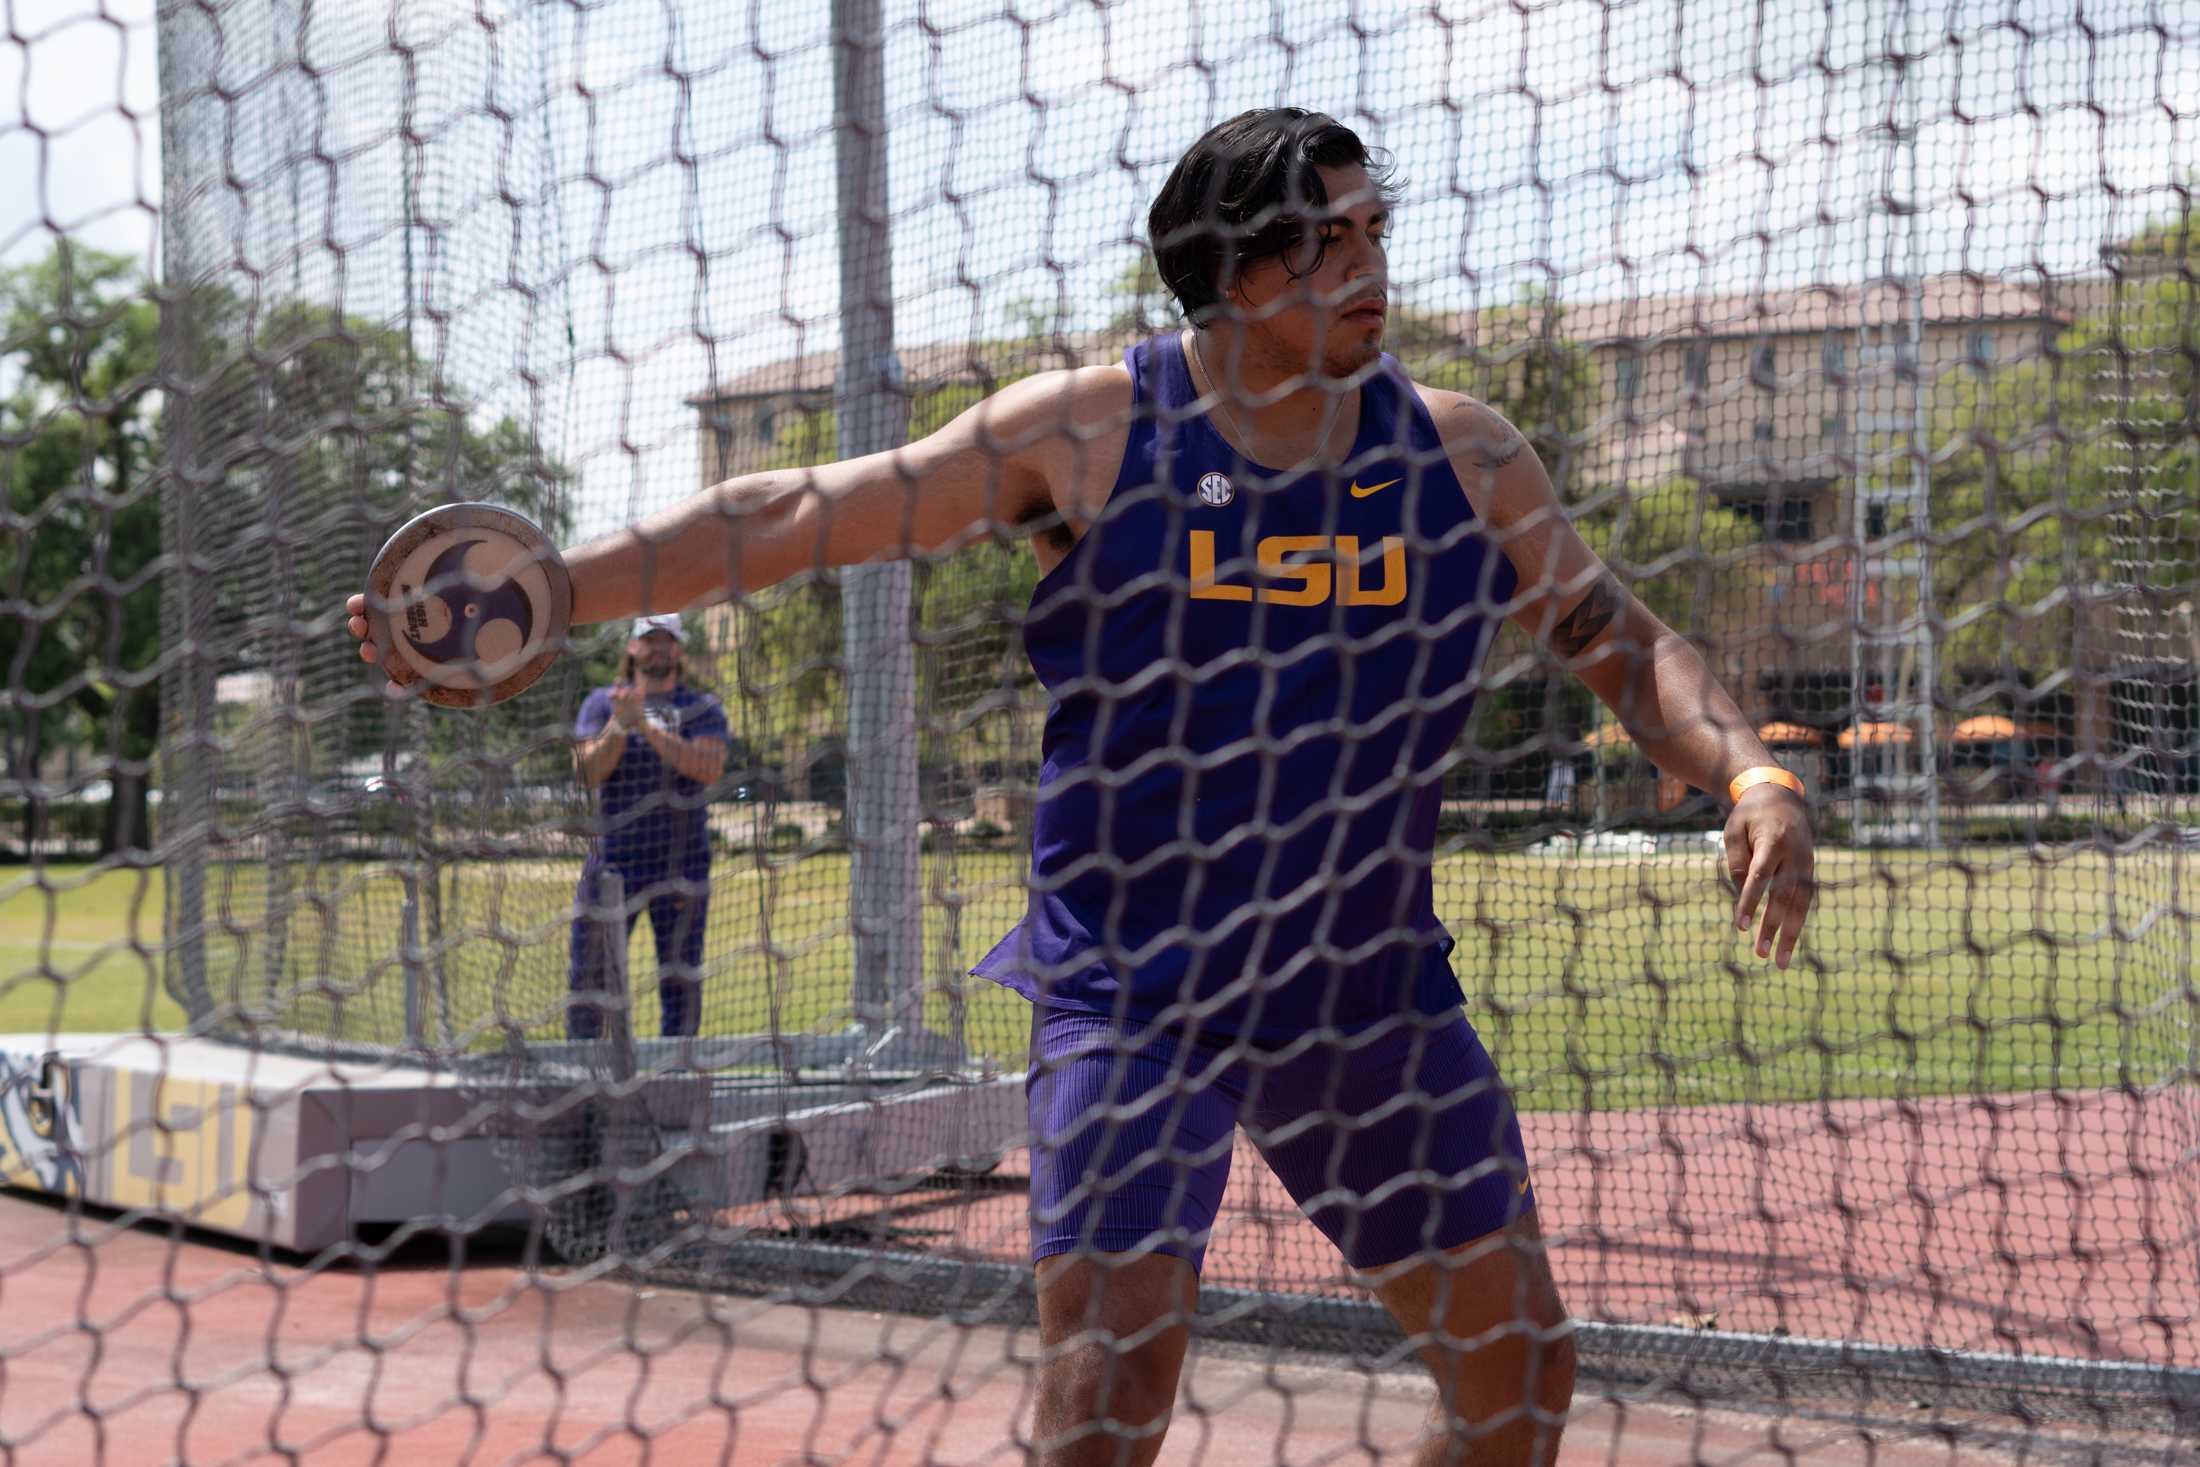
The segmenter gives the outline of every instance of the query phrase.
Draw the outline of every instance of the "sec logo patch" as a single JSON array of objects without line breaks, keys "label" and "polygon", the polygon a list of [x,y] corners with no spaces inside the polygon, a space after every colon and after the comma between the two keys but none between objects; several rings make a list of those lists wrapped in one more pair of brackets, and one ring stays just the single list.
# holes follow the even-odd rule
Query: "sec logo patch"
[{"label": "sec logo patch", "polygon": [[1234,487],[1227,476],[1219,472],[1211,472],[1204,475],[1197,481],[1196,490],[1197,496],[1201,502],[1211,507],[1222,507],[1231,503],[1234,497]]}]

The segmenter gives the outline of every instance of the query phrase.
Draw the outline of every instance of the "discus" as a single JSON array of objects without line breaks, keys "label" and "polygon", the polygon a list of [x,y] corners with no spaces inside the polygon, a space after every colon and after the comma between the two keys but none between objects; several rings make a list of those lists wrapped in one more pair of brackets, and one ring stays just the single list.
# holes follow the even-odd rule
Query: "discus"
[{"label": "discus", "polygon": [[368,629],[389,680],[442,707],[482,707],[512,698],[533,684],[564,647],[573,604],[568,570],[554,545],[535,524],[515,512],[486,503],[459,503],[428,510],[397,530],[376,555],[369,570],[367,608]]}]

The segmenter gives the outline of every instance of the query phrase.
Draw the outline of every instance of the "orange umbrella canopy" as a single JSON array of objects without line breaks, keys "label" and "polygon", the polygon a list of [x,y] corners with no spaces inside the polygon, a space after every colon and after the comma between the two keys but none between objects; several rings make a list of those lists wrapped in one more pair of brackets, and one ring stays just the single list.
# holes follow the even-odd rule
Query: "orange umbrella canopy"
[{"label": "orange umbrella canopy", "polygon": [[1914,740],[1913,731],[1906,725],[1881,722],[1866,722],[1845,730],[1838,735],[1836,742],[1839,747],[1850,748],[1860,745],[1904,744]]},{"label": "orange umbrella canopy", "polygon": [[[1758,731],[1759,739],[1769,746],[1817,746],[1824,742],[1823,734],[1804,725],[1775,721],[1762,726]],[[1632,743],[1631,737],[1621,725],[1613,724],[1592,731],[1584,740],[1585,746],[1594,749]]]},{"label": "orange umbrella canopy", "polygon": [[1813,728],[1792,723],[1775,721],[1758,728],[1758,736],[1763,743],[1770,747],[1802,745],[1814,747],[1823,743],[1823,735]]},{"label": "orange umbrella canopy", "polygon": [[1958,742],[1993,742],[2025,737],[2042,737],[2045,731],[2029,726],[2020,726],[2008,717],[2000,715],[1981,715],[1965,719],[1956,724],[1950,734],[1952,740]]}]

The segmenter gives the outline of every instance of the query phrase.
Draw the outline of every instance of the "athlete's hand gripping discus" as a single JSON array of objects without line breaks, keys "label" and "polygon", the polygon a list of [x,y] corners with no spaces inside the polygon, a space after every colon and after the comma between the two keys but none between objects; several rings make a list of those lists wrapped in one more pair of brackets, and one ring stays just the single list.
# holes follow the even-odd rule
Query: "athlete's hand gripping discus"
[{"label": "athlete's hand gripping discus", "polygon": [[450,707],[482,707],[509,699],[531,686],[564,648],[573,598],[567,568],[550,538],[524,516],[488,503],[460,503],[429,510],[400,527],[377,554],[370,569],[365,611],[369,637],[390,680],[433,703]]}]

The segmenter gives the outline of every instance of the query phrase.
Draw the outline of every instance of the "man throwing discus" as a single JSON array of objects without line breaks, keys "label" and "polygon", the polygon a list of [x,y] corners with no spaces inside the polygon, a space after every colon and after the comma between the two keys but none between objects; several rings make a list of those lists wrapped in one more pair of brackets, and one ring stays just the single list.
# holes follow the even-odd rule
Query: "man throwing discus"
[{"label": "man throwing discus", "polygon": [[[682,1036],[698,1033],[704,940],[708,913],[711,853],[707,820],[710,789],[724,771],[728,744],[727,719],[719,700],[684,680],[683,623],[677,614],[659,614],[635,620],[616,683],[591,691],[576,716],[573,755],[577,776],[594,798],[595,833],[577,892],[570,944],[568,1034],[575,1039],[600,1035],[613,963],[642,909],[649,913],[655,944],[663,1035]],[[626,907],[623,925],[606,916],[608,874],[617,874]]]},{"label": "man throwing discus", "polygon": [[919,443],[826,467],[737,477],[569,557],[577,622],[742,596],[817,567],[942,553],[997,532],[1027,536],[1042,571],[1022,632],[1035,671],[1050,693],[1026,915],[978,969],[1031,1000],[1031,1236],[1044,1344],[1032,1449],[1049,1466],[1152,1463],[1173,1407],[1197,1281],[1239,1128],[1419,1347],[1440,1394],[1421,1462],[1528,1463],[1554,1458],[1574,1379],[1570,1331],[1545,1255],[1531,1178],[1508,1094],[1464,1012],[1431,882],[1440,786],[1469,720],[1486,648],[1504,617],[1532,632],[1606,703],[1662,771],[1728,798],[1724,864],[1739,889],[1733,917],[1762,958],[1788,963],[1812,900],[1813,845],[1800,783],[1776,766],[1699,654],[1616,582],[1571,526],[1536,455],[1503,416],[1468,396],[1415,384],[1384,351],[1392,188],[1383,158],[1330,117],[1281,107],[1233,117],[1192,144],[1151,207],[1148,237],[1185,327],[1134,346],[1120,364],[1043,373],[1008,386]]}]

